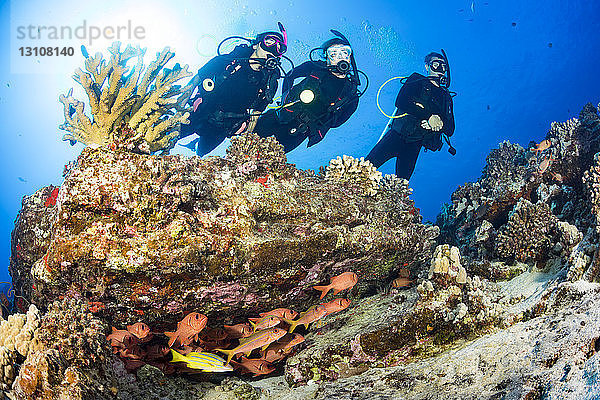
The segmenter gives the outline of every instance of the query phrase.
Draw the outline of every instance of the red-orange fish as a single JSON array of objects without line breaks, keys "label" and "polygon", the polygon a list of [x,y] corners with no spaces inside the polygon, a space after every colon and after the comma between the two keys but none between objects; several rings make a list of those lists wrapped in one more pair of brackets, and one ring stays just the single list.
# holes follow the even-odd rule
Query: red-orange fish
[{"label": "red-orange fish", "polygon": [[326,303],[322,303],[321,305],[326,308],[327,314],[325,315],[328,315],[345,309],[349,306],[351,302],[349,299],[342,298],[338,298]]},{"label": "red-orange fish", "polygon": [[231,326],[225,324],[224,329],[226,330],[227,334],[230,339],[237,339],[247,337],[252,335],[253,331],[252,327],[246,323],[242,323]]},{"label": "red-orange fish", "polygon": [[181,345],[189,345],[193,340],[197,340],[199,332],[203,330],[207,323],[207,318],[205,315],[195,312],[191,312],[178,323],[176,332],[164,332],[165,335],[169,337],[169,347],[178,347]]},{"label": "red-orange fish", "polygon": [[293,319],[297,317],[298,313],[295,311],[291,310],[287,308],[278,308],[271,311],[265,313],[261,313],[259,314],[262,318],[266,315],[273,315],[282,318],[289,319]]},{"label": "red-orange fish", "polygon": [[228,338],[228,334],[226,330],[222,328],[218,327],[214,328],[212,328],[205,332],[199,337],[203,341],[220,341],[224,340]]},{"label": "red-orange fish", "polygon": [[166,356],[166,355],[170,353],[170,348],[164,344],[156,344],[148,347],[147,353],[147,357],[149,360],[153,360],[162,358]]},{"label": "red-orange fish", "polygon": [[273,351],[277,352],[281,351],[285,352],[298,344],[303,342],[305,340],[303,336],[296,333],[292,333],[294,334],[289,334],[285,336],[278,341],[271,344],[269,346],[266,350],[261,352],[261,355],[267,355],[268,351]]},{"label": "red-orange fish", "polygon": [[310,307],[307,311],[301,314],[297,321],[284,319],[282,320],[290,325],[289,331],[287,332],[292,333],[296,327],[296,326],[301,325],[307,326],[311,323],[320,319],[327,314],[326,308],[321,305],[316,305]]},{"label": "red-orange fish", "polygon": [[111,346],[121,348],[130,348],[137,344],[137,338],[128,331],[126,330],[119,330],[112,326],[112,333],[107,336],[107,340],[111,343]]},{"label": "red-orange fish", "polygon": [[151,340],[153,336],[148,325],[142,322],[138,322],[132,325],[128,325],[126,329],[135,336],[137,337],[140,342],[147,342]]},{"label": "red-orange fish", "polygon": [[255,377],[261,375],[265,375],[273,372],[276,368],[268,362],[263,359],[249,359],[245,357],[241,357],[241,362],[232,361],[232,365],[235,367],[244,369],[250,373],[253,373]]},{"label": "red-orange fish", "polygon": [[284,359],[286,357],[286,353],[282,350],[278,350],[278,351],[267,349],[260,358],[270,363],[275,363],[280,360]]},{"label": "red-orange fish", "polygon": [[321,300],[327,294],[329,290],[333,289],[334,290],[333,294],[335,295],[341,291],[347,289],[352,288],[358,281],[358,276],[353,272],[345,272],[337,276],[331,278],[329,285],[323,286],[313,286],[313,288],[322,292],[320,298]]}]

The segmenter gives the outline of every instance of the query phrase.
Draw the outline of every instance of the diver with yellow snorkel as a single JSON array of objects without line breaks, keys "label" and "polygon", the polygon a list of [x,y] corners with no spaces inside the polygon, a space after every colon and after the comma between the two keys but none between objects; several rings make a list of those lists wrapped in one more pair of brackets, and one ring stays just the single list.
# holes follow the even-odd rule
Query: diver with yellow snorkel
[{"label": "diver with yellow snorkel", "polygon": [[453,93],[449,91],[450,81],[450,71],[447,57],[443,49],[441,54],[432,51],[425,58],[425,68],[428,74],[427,78],[419,73],[414,73],[407,78],[402,78],[403,85],[398,94],[395,102],[396,110],[393,116],[386,115],[392,120],[389,130],[385,131],[376,145],[366,157],[377,168],[390,159],[396,156],[396,163],[395,172],[397,176],[409,180],[414,170],[421,147],[433,151],[439,151],[443,145],[442,138],[447,142],[450,154],[455,155],[456,151],[450,144],[449,138],[454,133],[455,127],[453,111]]},{"label": "diver with yellow snorkel", "polygon": [[[286,153],[296,148],[308,137],[308,148],[321,141],[329,129],[338,127],[348,120],[357,108],[359,99],[366,89],[359,91],[360,82],[359,73],[349,41],[344,35],[337,31],[331,30],[335,37],[327,41],[321,46],[312,50],[309,56],[310,60],[296,67],[284,80],[282,88],[282,105],[266,112],[259,117],[253,131],[262,137],[274,136],[284,147]],[[312,59],[315,51],[320,51],[322,58],[326,61]],[[295,85],[293,80],[303,77],[302,81]]]},{"label": "diver with yellow snorkel", "polygon": [[[226,38],[218,46],[216,56],[200,68],[187,87],[189,91],[183,98],[192,108],[190,123],[181,125],[180,139],[196,133],[199,137],[185,146],[195,151],[198,155],[202,156],[212,151],[226,138],[245,130],[253,115],[261,114],[272,101],[278,88],[278,80],[281,75],[281,58],[287,58],[283,55],[287,49],[287,34],[282,24],[278,23],[280,32],[262,32],[253,39],[236,36]],[[248,44],[237,45],[229,54],[221,54],[221,45],[232,39],[246,40]]]}]

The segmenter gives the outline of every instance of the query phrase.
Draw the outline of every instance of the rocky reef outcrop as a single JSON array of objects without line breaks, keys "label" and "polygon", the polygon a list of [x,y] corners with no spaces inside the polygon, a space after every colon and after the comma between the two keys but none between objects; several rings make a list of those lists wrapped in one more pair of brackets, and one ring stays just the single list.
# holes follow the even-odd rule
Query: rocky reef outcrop
[{"label": "rocky reef outcrop", "polygon": [[[358,298],[374,292],[382,281],[391,280],[396,267],[404,263],[416,266],[430,257],[438,228],[421,224],[406,186],[389,184],[376,193],[360,179],[341,181],[298,169],[286,163],[282,147],[272,139],[264,140],[253,134],[233,139],[227,158],[187,158],[180,156],[148,156],[86,147],[58,191],[54,204],[49,204],[46,197],[56,193],[46,188],[24,200],[13,236],[13,245],[21,248],[21,256],[12,258],[11,269],[19,293],[37,304],[49,304],[65,295],[103,304],[98,314],[115,325],[131,324],[141,318],[150,325],[173,324],[187,312],[198,311],[208,316],[211,323],[237,323],[253,313],[279,307],[306,309],[318,299],[318,292],[311,288],[344,271],[355,271],[360,279],[352,294]],[[397,211],[390,214],[388,207],[392,202]],[[45,221],[51,219],[47,224],[33,224],[28,221]]]},{"label": "rocky reef outcrop", "polygon": [[[84,150],[59,188],[47,187],[25,198],[14,229],[10,269],[17,294],[32,304],[32,317],[17,316],[20,336],[27,339],[27,355],[10,346],[0,347],[3,389],[10,398],[123,399],[291,399],[401,399],[596,398],[600,348],[598,226],[600,218],[600,121],[597,108],[587,104],[577,119],[552,125],[545,139],[526,148],[506,142],[491,152],[480,180],[459,187],[438,218],[438,226],[423,225],[406,180],[380,176],[368,162],[345,156],[335,159],[317,174],[288,164],[279,144],[248,133],[234,138],[225,158],[189,159],[178,156],[153,156],[100,148]],[[348,270],[357,274],[359,282],[343,295],[352,301],[349,307],[298,331],[305,337],[267,377],[249,378],[238,373],[187,375],[151,365],[130,369],[105,340],[111,327],[144,321],[159,335],[191,310],[207,314],[209,328],[238,322],[271,308],[288,307],[301,312],[320,301],[312,286],[328,284],[330,278]]]}]

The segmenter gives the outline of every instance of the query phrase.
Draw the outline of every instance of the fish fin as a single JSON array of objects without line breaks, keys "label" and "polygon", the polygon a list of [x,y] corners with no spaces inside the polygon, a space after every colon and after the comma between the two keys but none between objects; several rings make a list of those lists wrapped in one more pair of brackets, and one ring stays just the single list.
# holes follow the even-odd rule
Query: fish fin
[{"label": "fish fin", "polygon": [[225,354],[228,356],[228,357],[225,364],[229,364],[230,363],[233,356],[234,355],[232,350],[216,349],[214,350]]},{"label": "fish fin", "polygon": [[178,336],[177,332],[164,332],[164,333],[168,338],[169,336],[169,341],[168,343],[169,347],[172,347],[178,337]]},{"label": "fish fin", "polygon": [[270,344],[270,343],[267,344],[261,347],[261,350],[265,351],[268,347]]},{"label": "fish fin", "polygon": [[327,293],[330,289],[330,286],[328,285],[326,286],[313,286],[313,289],[317,290],[322,292],[320,298],[321,299],[323,299]]},{"label": "fish fin", "polygon": [[257,321],[261,319],[259,318],[248,318],[249,322],[255,322]]},{"label": "fish fin", "polygon": [[253,332],[256,332],[256,324],[252,321],[249,319],[249,323],[250,323],[253,329]]},{"label": "fish fin", "polygon": [[334,289],[333,295],[337,295],[341,290],[342,289]]},{"label": "fish fin", "polygon": [[245,353],[246,355],[246,357],[250,357],[250,356],[252,352],[252,350],[249,351]]},{"label": "fish fin", "polygon": [[118,331],[113,325],[112,329],[112,333],[114,333]]}]

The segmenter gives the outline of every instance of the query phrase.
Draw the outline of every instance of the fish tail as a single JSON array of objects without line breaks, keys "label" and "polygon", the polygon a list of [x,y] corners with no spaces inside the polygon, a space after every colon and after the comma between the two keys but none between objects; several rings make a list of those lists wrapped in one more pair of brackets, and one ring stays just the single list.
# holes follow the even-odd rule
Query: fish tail
[{"label": "fish tail", "polygon": [[170,351],[172,356],[172,358],[171,362],[186,362],[188,361],[184,356],[177,352],[171,349]]},{"label": "fish tail", "polygon": [[234,355],[233,350],[217,349],[214,350],[223,353],[227,355],[227,360],[225,364],[226,365],[230,363],[233,356]]},{"label": "fish tail", "polygon": [[288,332],[291,333],[294,331],[294,330],[298,325],[297,321],[295,321],[283,319],[284,321],[290,325]]},{"label": "fish tail", "polygon": [[168,342],[169,347],[173,347],[172,346],[175,341],[177,337],[176,332],[164,332],[164,333],[168,338],[169,336],[169,344]]},{"label": "fish tail", "polygon": [[328,285],[326,286],[313,286],[314,289],[322,292],[320,298],[321,299],[323,299],[327,293],[330,289],[330,286]]}]

